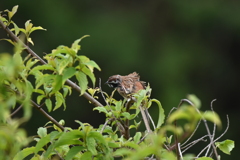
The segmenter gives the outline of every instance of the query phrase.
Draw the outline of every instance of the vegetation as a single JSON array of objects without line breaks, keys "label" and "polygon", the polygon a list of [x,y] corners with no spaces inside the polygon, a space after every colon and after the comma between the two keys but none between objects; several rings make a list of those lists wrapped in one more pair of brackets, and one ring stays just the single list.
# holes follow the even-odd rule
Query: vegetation
[{"label": "vegetation", "polygon": [[[155,99],[151,99],[151,89],[149,84],[146,90],[142,90],[138,93],[133,95],[130,100],[119,100],[114,99],[114,90],[110,95],[101,89],[101,81],[98,87],[95,87],[96,78],[94,74],[94,70],[101,70],[97,63],[85,56],[78,54],[81,48],[80,43],[85,36],[74,41],[71,47],[64,46],[60,46],[53,50],[42,58],[37,55],[29,46],[34,44],[30,36],[33,31],[46,29],[39,27],[35,27],[29,20],[25,24],[25,28],[20,28],[11,20],[17,11],[18,6],[14,6],[11,11],[7,10],[1,12],[0,21],[0,28],[6,31],[8,38],[0,39],[10,42],[14,47],[14,54],[4,53],[0,54],[0,124],[0,147],[1,145],[0,155],[1,159],[10,160],[19,160],[27,158],[32,160],[49,159],[87,159],[124,159],[128,160],[151,159],[168,159],[186,160],[195,159],[202,160],[221,159],[219,151],[229,155],[234,146],[234,141],[230,140],[219,141],[228,130],[229,121],[227,116],[228,125],[224,132],[218,137],[215,136],[216,128],[221,128],[221,121],[218,115],[213,109],[213,100],[211,104],[211,111],[200,111],[201,104],[200,100],[194,95],[190,95],[185,99],[180,100],[178,107],[172,109],[168,116],[165,116],[164,110],[159,100]],[[50,114],[50,112],[63,107],[64,110],[68,107],[65,102],[74,90],[89,101],[90,105],[95,105],[94,109],[105,115],[106,119],[105,123],[96,128],[87,123],[76,120],[79,125],[78,129],[64,126],[64,120],[57,122]],[[29,120],[32,115],[32,107],[36,108],[45,117],[50,121],[44,126],[39,126],[37,133],[38,136],[33,138],[25,136],[27,131],[19,127],[23,123]],[[157,123],[153,121],[150,114],[148,117],[151,123],[142,123],[143,112],[141,112],[141,107],[146,110],[153,106],[158,106],[159,110]],[[193,135],[196,133],[202,121],[206,129],[206,134],[196,139],[192,140]],[[199,153],[190,153],[189,149],[201,141],[208,141],[204,148],[199,148]],[[22,118],[13,118],[13,116],[19,109],[23,109],[23,114]],[[101,97],[105,100],[105,105],[101,104],[97,99]],[[208,125],[209,121],[214,126],[212,131]],[[147,130],[140,130],[140,125],[144,125]],[[37,142],[32,146],[27,145],[32,141]],[[77,84],[70,80],[76,78]],[[91,80],[93,88],[88,87]],[[29,80],[34,76],[34,81]],[[33,95],[37,95],[34,100]],[[11,109],[15,109],[14,113]]]}]

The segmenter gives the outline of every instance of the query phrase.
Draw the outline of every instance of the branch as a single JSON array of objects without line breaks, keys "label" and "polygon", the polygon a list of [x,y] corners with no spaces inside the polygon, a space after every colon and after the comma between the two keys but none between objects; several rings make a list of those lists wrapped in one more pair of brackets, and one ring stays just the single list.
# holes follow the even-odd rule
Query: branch
[{"label": "branch", "polygon": [[36,108],[49,120],[63,131],[64,131],[64,127],[60,124],[52,117],[41,108],[41,106],[40,106],[33,101],[31,100],[32,105]]},{"label": "branch", "polygon": [[[9,28],[5,25],[3,21],[0,20],[0,25],[9,35],[12,39],[14,41],[21,44],[25,49],[27,53],[31,54],[32,56],[36,58],[43,64],[48,64],[40,57],[30,48],[21,41]],[[83,95],[83,97],[87,99],[89,101],[95,106],[103,106],[102,104],[92,97],[92,96],[85,92]],[[71,81],[69,80],[68,79],[65,83],[70,86],[74,89],[80,93],[81,92],[81,88],[77,85]]]}]

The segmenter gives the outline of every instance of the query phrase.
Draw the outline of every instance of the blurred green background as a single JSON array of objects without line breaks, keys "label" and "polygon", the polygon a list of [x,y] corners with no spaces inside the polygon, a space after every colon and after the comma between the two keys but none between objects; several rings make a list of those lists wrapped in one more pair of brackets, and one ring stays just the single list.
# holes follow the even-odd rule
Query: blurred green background
[{"label": "blurred green background", "polygon": [[[221,116],[223,123],[223,129],[217,131],[217,135],[221,134],[226,127],[226,115],[230,116],[230,127],[228,133],[220,140],[231,139],[238,144],[240,131],[238,131],[239,123],[239,82],[240,26],[240,1],[231,0],[225,1],[210,0],[192,1],[164,0],[155,1],[151,0],[118,0],[112,1],[104,0],[100,1],[88,0],[44,0],[38,1],[26,0],[22,1],[16,0],[1,0],[0,10],[10,9],[15,5],[19,5],[19,10],[13,19],[21,28],[29,18],[35,26],[41,26],[48,31],[36,31],[31,35],[35,45],[31,48],[42,57],[44,52],[49,53],[53,49],[60,45],[70,46],[73,41],[85,35],[90,35],[90,38],[86,38],[81,42],[82,48],[79,54],[85,55],[94,60],[102,68],[101,72],[96,71],[96,77],[102,79],[102,89],[110,94],[112,89],[103,84],[111,75],[118,74],[125,75],[135,71],[141,75],[141,79],[149,83],[153,89],[152,97],[160,100],[167,114],[172,107],[176,107],[181,99],[185,98],[187,94],[196,94],[202,101],[202,110],[209,110],[211,100],[218,99],[214,104],[214,109]],[[93,107],[83,97],[79,97],[75,91],[67,100],[68,107],[65,113],[62,108],[50,113],[58,120],[65,119],[66,125],[75,128],[79,126],[73,121],[78,120],[89,123],[96,127],[104,122],[104,116],[96,111],[92,111]],[[29,136],[36,134],[37,128],[43,125],[48,121],[34,109],[31,121],[23,125],[28,131]],[[12,52],[12,46],[4,41],[0,41],[0,52]],[[237,159],[237,152],[240,148],[238,145],[230,157],[223,155],[222,159]],[[150,112],[156,120],[157,107],[153,107]],[[7,36],[1,28],[0,38]],[[203,135],[207,133],[204,128],[197,135]],[[119,95],[115,94],[117,99],[122,99]]]}]

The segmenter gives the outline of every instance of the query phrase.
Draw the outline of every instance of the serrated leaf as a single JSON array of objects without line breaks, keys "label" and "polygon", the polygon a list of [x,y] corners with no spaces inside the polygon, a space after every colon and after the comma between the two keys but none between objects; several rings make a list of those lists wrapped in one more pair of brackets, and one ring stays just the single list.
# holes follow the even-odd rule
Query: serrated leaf
[{"label": "serrated leaf", "polygon": [[52,87],[53,87],[52,90],[51,94],[53,94],[61,89],[62,85],[62,75],[55,75],[54,78],[54,82],[53,80]]},{"label": "serrated leaf", "polygon": [[88,82],[86,74],[85,74],[82,72],[76,72],[76,77],[78,81],[79,85],[81,89],[81,91],[80,95],[83,95],[85,92],[88,86],[87,87],[88,83]]},{"label": "serrated leaf", "polygon": [[76,69],[73,67],[68,67],[70,68],[65,68],[63,72],[62,83],[63,84],[64,84],[66,80],[72,78],[70,77],[74,76],[75,72],[76,74]]},{"label": "serrated leaf", "polygon": [[[65,104],[65,99],[64,99],[62,94],[60,92],[56,92],[55,95],[56,100],[54,110],[53,108],[54,111],[60,107],[64,102]],[[64,106],[64,111],[66,109]]]},{"label": "serrated leaf", "polygon": [[52,110],[52,103],[50,99],[46,99],[45,102],[46,106],[48,110],[48,112],[51,112]]},{"label": "serrated leaf", "polygon": [[88,68],[86,67],[84,67],[81,69],[83,73],[84,72],[87,76],[89,76],[92,82],[93,86],[94,89],[95,86],[96,78],[95,77],[93,73],[94,72],[90,72],[92,71]]},{"label": "serrated leaf", "polygon": [[75,146],[71,148],[68,152],[65,158],[65,160],[72,160],[74,156],[80,152],[81,151],[85,149],[85,147],[81,146]]},{"label": "serrated leaf", "polygon": [[42,138],[45,137],[47,134],[47,129],[42,127],[39,127],[37,133],[41,139]]},{"label": "serrated leaf", "polygon": [[39,95],[37,98],[37,104],[39,104],[40,106],[40,104],[42,100],[42,99],[46,97],[45,95]]},{"label": "serrated leaf", "polygon": [[100,67],[92,60],[91,61],[84,63],[84,64],[88,66],[88,68],[93,72],[94,67],[95,68],[99,70],[100,71],[101,71]]},{"label": "serrated leaf", "polygon": [[86,37],[89,37],[89,35],[86,35],[74,41],[73,45],[72,43],[71,50],[72,48],[75,52],[76,54],[80,49],[80,45],[79,44],[82,39]]},{"label": "serrated leaf", "polygon": [[14,160],[22,160],[29,155],[34,153],[35,147],[29,147],[27,148],[26,148],[17,153],[13,159]]},{"label": "serrated leaf", "polygon": [[212,122],[220,127],[221,127],[221,121],[217,113],[212,111],[206,111],[205,113],[204,111],[203,118],[205,119]]},{"label": "serrated leaf", "polygon": [[221,142],[216,142],[215,144],[220,150],[226,154],[230,155],[230,153],[235,146],[234,141],[230,140],[226,140]]}]

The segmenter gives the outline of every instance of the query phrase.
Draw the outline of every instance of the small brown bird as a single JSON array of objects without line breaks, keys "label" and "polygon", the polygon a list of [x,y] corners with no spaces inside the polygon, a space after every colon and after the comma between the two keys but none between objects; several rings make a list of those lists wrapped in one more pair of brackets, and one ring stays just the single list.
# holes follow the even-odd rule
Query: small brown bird
[{"label": "small brown bird", "polygon": [[125,76],[118,75],[114,75],[110,77],[106,83],[110,87],[116,88],[120,95],[124,97],[125,98],[130,98],[130,95],[138,92],[139,90],[146,89],[146,86],[144,81],[140,81],[140,76],[135,72],[134,72],[130,74]]}]

